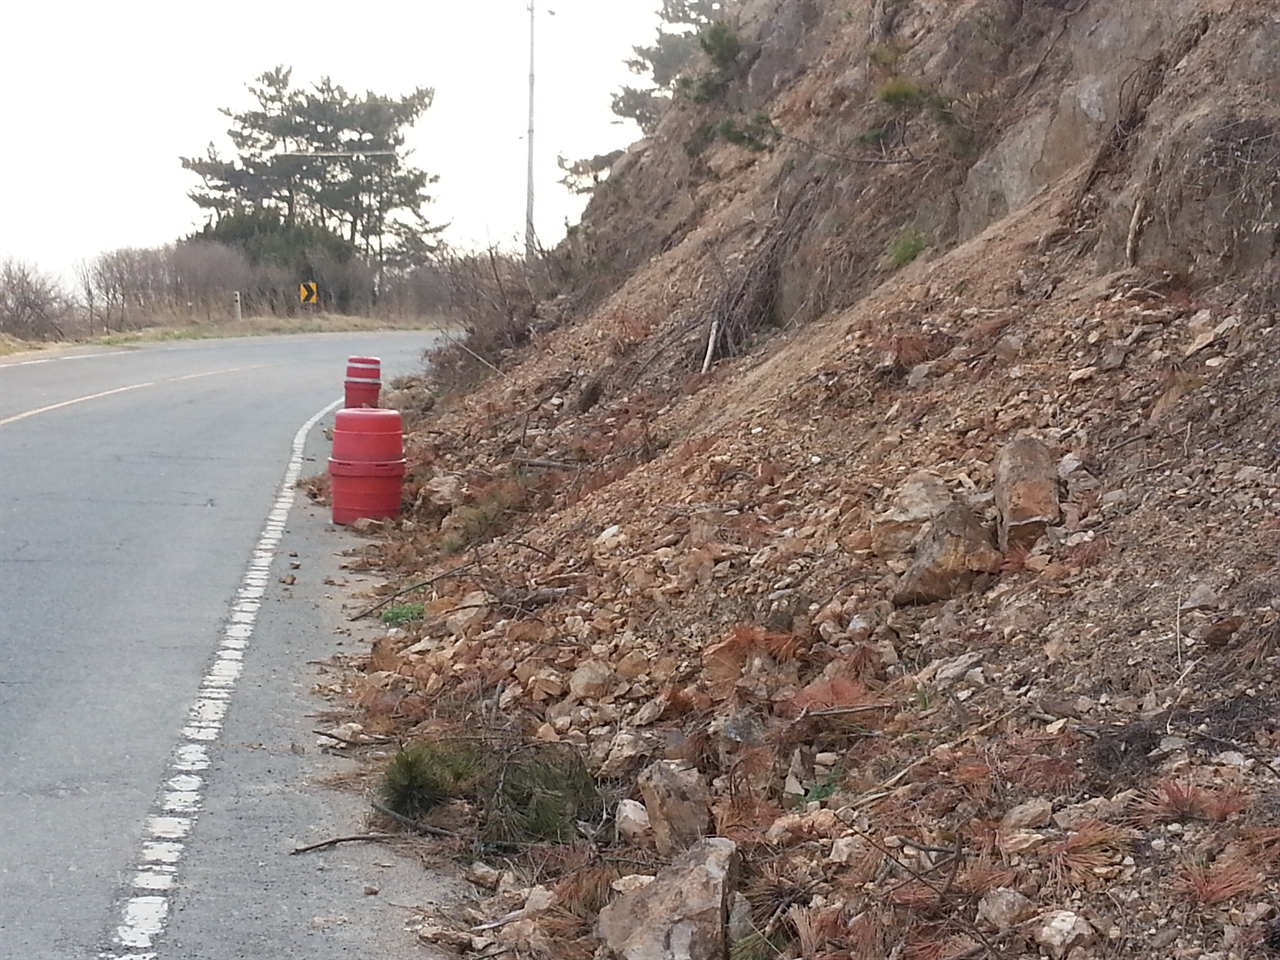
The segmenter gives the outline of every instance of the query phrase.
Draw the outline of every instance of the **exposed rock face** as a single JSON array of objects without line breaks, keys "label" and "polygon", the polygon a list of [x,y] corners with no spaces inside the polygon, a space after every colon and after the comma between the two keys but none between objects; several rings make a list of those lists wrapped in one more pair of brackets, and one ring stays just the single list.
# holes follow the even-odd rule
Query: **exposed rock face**
[{"label": "exposed rock face", "polygon": [[597,926],[597,936],[604,941],[609,956],[618,960],[723,960],[726,954],[725,928],[739,860],[736,843],[724,838],[704,838],[659,874],[653,882],[620,896],[601,911]]},{"label": "exposed rock face", "polygon": [[1046,526],[1057,522],[1060,517],[1057,469],[1052,456],[1043,443],[1033,438],[1020,438],[1005,445],[998,451],[995,467],[995,495],[998,514],[998,544],[1003,553],[1012,545],[1028,548],[1044,533]]},{"label": "exposed rock face", "polygon": [[980,573],[998,571],[1002,562],[1001,554],[992,546],[988,532],[969,508],[962,503],[955,503],[935,519],[919,545],[913,563],[900,580],[893,601],[898,605],[928,603],[949,598],[970,587]]},{"label": "exposed rock face", "polygon": [[709,817],[709,795],[706,783],[697,769],[682,761],[659,761],[646,768],[639,776],[637,783],[643,798],[659,853],[665,856],[678,852],[703,837],[707,829]]}]

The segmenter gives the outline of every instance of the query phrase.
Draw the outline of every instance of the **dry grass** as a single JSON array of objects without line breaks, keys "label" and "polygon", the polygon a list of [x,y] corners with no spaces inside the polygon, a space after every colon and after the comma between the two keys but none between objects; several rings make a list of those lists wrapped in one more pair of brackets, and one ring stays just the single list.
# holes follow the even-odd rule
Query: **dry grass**
[{"label": "dry grass", "polygon": [[366,317],[323,313],[298,318],[262,317],[247,317],[239,322],[183,323],[160,322],[155,325],[95,338],[92,342],[104,345],[114,345],[185,340],[232,338],[273,335],[398,330],[445,329],[445,322],[439,318]]},{"label": "dry grass", "polygon": [[1103,883],[1098,871],[1119,863],[1131,848],[1131,838],[1129,832],[1122,828],[1095,819],[1083,823],[1064,840],[1050,845],[1046,849],[1046,867],[1050,889],[1062,892],[1082,888],[1093,891]]},{"label": "dry grass", "polygon": [[1172,886],[1175,892],[1190,899],[1200,906],[1210,906],[1224,902],[1244,894],[1261,895],[1265,893],[1265,875],[1256,864],[1243,862],[1235,858],[1206,865],[1197,861],[1185,860],[1179,864]]},{"label": "dry grass", "polygon": [[1136,801],[1134,812],[1136,820],[1146,826],[1190,819],[1220,822],[1227,820],[1232,814],[1245,810],[1249,804],[1249,795],[1239,788],[1229,787],[1218,789],[1202,786],[1184,780],[1164,779]]}]

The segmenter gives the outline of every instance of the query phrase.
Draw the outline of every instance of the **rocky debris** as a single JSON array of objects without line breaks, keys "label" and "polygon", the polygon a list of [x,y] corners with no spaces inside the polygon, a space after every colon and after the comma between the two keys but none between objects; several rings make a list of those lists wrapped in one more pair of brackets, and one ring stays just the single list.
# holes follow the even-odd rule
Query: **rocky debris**
[{"label": "rocky debris", "polygon": [[1049,913],[1043,917],[1035,932],[1036,941],[1048,950],[1049,954],[1058,960],[1067,956],[1077,948],[1088,946],[1094,939],[1096,932],[1090,923],[1084,918],[1069,910],[1057,910]]},{"label": "rocky debris", "polygon": [[1030,549],[1045,532],[1046,527],[1059,521],[1058,473],[1052,455],[1046,446],[1036,438],[1024,437],[1006,444],[998,451],[995,462],[995,500],[997,512],[997,542],[1002,554],[1012,546]]},{"label": "rocky debris", "polygon": [[1052,813],[1052,803],[1048,799],[1041,797],[1026,802],[1015,807],[1008,812],[1001,821],[1001,830],[1017,830],[1027,828],[1046,826],[1050,821]]},{"label": "rocky debris", "polygon": [[929,603],[950,598],[970,588],[981,573],[998,573],[1003,562],[1001,554],[992,546],[990,534],[968,506],[954,502],[934,519],[918,545],[911,565],[902,576],[894,593],[893,602],[898,605]]},{"label": "rocky debris", "polygon": [[657,849],[660,855],[668,856],[683,850],[706,834],[710,817],[709,795],[705,781],[699,771],[684,761],[663,760],[650,765],[637,777],[637,786],[642,796]]},{"label": "rocky debris", "polygon": [[870,527],[870,544],[872,552],[878,556],[894,556],[910,549],[926,523],[945,511],[952,503],[954,497],[942,479],[930,471],[917,471],[906,478],[895,493],[891,508],[872,519]]},{"label": "rocky debris", "polygon": [[[981,100],[1036,75],[1034,102],[999,126],[1003,152],[972,167],[952,153],[955,128],[914,112],[907,127],[935,132],[907,165],[797,178],[815,159],[788,140],[772,152],[718,143],[706,149],[722,180],[689,169],[683,141],[693,128],[673,118],[615,188],[640,189],[632,175],[689,186],[669,207],[691,231],[656,243],[653,259],[593,316],[564,323],[473,395],[441,397],[429,423],[407,436],[407,498],[419,505],[351,564],[378,567],[402,582],[429,581],[423,620],[326,678],[325,693],[357,705],[377,736],[439,736],[452,722],[578,750],[613,796],[644,797],[634,778],[656,762],[699,773],[706,797],[686,817],[665,813],[670,856],[711,829],[739,844],[744,888],[734,897],[735,937],[772,927],[792,956],[972,956],[977,926],[1007,933],[997,948],[1010,956],[1175,956],[1240,960],[1255,951],[1267,915],[1253,908],[1280,893],[1273,770],[1280,764],[1280,479],[1275,287],[1266,273],[1235,269],[1235,287],[1205,273],[1229,264],[1222,257],[1181,275],[1141,238],[1170,229],[1176,214],[1145,220],[1137,211],[1195,196],[1205,211],[1246,194],[1215,178],[1275,169],[1220,164],[1277,140],[1253,120],[1234,119],[1253,94],[1247,84],[1221,84],[1219,64],[1255,70],[1277,46],[1248,4],[1195,4],[1210,28],[1194,50],[1159,45],[1198,17],[1144,19],[1141,35],[1125,33],[1132,19],[1100,7],[1091,21],[1134,55],[1114,62],[1170,65],[1159,77],[1143,74],[1149,132],[1125,118],[1081,119],[1125,100],[1088,92],[1132,88],[1131,69],[1084,77],[1063,92],[1032,67],[1076,42],[1055,5],[1026,5],[1018,36],[1043,38],[1001,47],[999,23],[956,22],[976,5],[877,4],[903,18],[897,74],[951,95],[967,72],[982,76]],[[573,846],[536,851],[569,905],[511,923],[541,925],[554,956],[575,958],[599,895],[621,881],[612,857],[647,879],[660,868],[638,806],[581,824],[608,871]],[[865,129],[885,124],[865,22],[822,14],[809,35],[825,52],[781,89],[776,120],[789,133],[803,130],[814,102]],[[835,264],[871,264],[924,172],[964,175],[966,241],[945,250],[944,231],[917,261],[894,272],[844,271]],[[781,339],[766,330],[704,373],[706,303],[744,270],[776,266]],[[820,208],[811,233],[777,265],[758,256],[777,232],[779,186],[803,181]],[[1162,182],[1182,154],[1161,132],[1188,106],[1221,123],[1189,181]],[[1074,171],[1017,209],[1001,194],[1022,157],[1070,142],[1085,152],[1036,167]],[[941,34],[985,35],[1021,72],[1003,77],[977,48],[958,59]],[[1130,225],[1132,262],[1118,269],[1114,248]],[[992,228],[971,207],[992,188]],[[517,905],[499,896],[476,909],[503,916]],[[854,84],[838,105],[822,95],[830,82]],[[1095,146],[1106,151],[1086,179],[1075,175]],[[1232,89],[1229,102],[1204,100],[1209,85]],[[817,304],[849,303],[811,324]],[[1089,923],[1041,923],[1063,911]]]},{"label": "rocky debris", "polygon": [[660,873],[653,882],[616,898],[601,910],[596,931],[611,957],[621,960],[723,960],[726,950],[726,925],[739,862],[738,846],[732,840],[717,837],[700,840]]}]

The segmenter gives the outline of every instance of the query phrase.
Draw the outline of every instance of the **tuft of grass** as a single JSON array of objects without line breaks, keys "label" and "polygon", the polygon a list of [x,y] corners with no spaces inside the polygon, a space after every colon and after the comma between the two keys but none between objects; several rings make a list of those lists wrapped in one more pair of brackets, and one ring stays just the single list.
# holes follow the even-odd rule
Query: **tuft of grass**
[{"label": "tuft of grass", "polygon": [[425,611],[425,605],[419,601],[391,606],[383,611],[380,618],[383,622],[392,626],[423,619]]},{"label": "tuft of grass", "polygon": [[1225,902],[1246,893],[1259,896],[1265,893],[1265,873],[1254,864],[1229,859],[1208,865],[1197,861],[1184,860],[1179,866],[1173,885],[1175,891],[1202,906],[1209,906]]},{"label": "tuft of grass", "polygon": [[758,932],[753,932],[730,946],[729,953],[729,960],[771,960],[782,955],[782,949],[786,943],[776,934],[772,938]]},{"label": "tuft of grass", "polygon": [[919,108],[928,103],[933,95],[927,88],[913,81],[904,78],[896,77],[881,85],[876,94],[876,98],[887,105],[898,108]]},{"label": "tuft of grass", "polygon": [[915,260],[929,245],[929,239],[926,234],[914,229],[906,229],[891,243],[887,252],[888,260],[892,268],[898,269]]},{"label": "tuft of grass", "polygon": [[581,757],[570,748],[556,749],[553,744],[528,755],[514,758],[505,766],[497,792],[491,825],[495,839],[563,843],[571,842],[578,837],[577,821],[597,821],[603,813],[603,800],[590,773]]},{"label": "tuft of grass", "polygon": [[475,783],[481,772],[479,758],[469,748],[439,743],[417,743],[404,748],[393,757],[384,773],[378,790],[381,800],[388,808],[402,816],[418,820],[443,803],[466,792]]}]

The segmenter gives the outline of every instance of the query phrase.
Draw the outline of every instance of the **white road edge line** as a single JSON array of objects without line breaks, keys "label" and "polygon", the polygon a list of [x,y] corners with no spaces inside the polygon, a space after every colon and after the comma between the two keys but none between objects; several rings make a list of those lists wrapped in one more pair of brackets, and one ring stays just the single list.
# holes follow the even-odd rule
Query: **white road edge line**
[{"label": "white road edge line", "polygon": [[321,419],[344,402],[339,398],[315,414],[299,428],[293,439],[291,456],[284,477],[224,626],[218,652],[189,711],[182,742],[173,754],[157,804],[147,819],[143,844],[129,896],[122,906],[120,922],[111,938],[117,949],[99,954],[99,960],[158,960],[155,942],[164,930],[185,842],[197,819],[202,800],[203,772],[210,766],[209,747],[219,736],[229,701],[243,668],[243,660],[269,578],[271,565],[297,494],[295,488],[301,473],[304,447],[309,433]]}]

